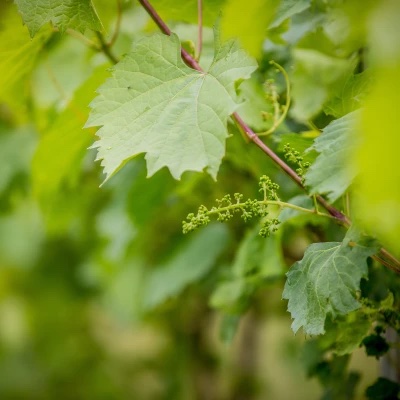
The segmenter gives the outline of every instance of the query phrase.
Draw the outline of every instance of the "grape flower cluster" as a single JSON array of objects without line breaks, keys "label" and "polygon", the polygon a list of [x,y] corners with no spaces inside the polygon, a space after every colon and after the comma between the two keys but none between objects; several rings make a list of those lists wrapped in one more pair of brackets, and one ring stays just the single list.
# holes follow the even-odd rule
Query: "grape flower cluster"
[{"label": "grape flower cluster", "polygon": [[271,232],[275,232],[278,228],[279,222],[278,218],[268,218],[268,205],[275,204],[280,202],[277,192],[279,185],[271,181],[269,177],[263,175],[260,179],[259,183],[260,191],[263,195],[263,200],[251,199],[243,200],[243,194],[239,193],[235,193],[232,197],[229,193],[220,199],[216,199],[216,205],[209,209],[202,204],[198,209],[197,214],[192,213],[188,214],[186,221],[183,221],[183,233],[188,233],[193,231],[202,226],[204,226],[211,222],[211,217],[215,216],[217,221],[224,222],[228,221],[233,218],[234,214],[240,214],[241,218],[246,222],[255,217],[261,218],[261,227],[259,232],[260,236],[265,237],[269,236]]}]

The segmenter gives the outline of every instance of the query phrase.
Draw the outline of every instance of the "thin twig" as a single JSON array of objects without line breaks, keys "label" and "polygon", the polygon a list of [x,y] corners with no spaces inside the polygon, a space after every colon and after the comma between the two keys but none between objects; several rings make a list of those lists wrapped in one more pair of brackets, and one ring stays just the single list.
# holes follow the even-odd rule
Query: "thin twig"
[{"label": "thin twig", "polygon": [[202,0],[198,0],[197,2],[198,6],[198,34],[196,50],[196,59],[199,60],[201,55],[202,50],[203,34],[203,7]]},{"label": "thin twig", "polygon": [[106,45],[110,48],[111,48],[117,39],[120,31],[121,22],[122,18],[122,7],[121,0],[116,0],[117,4],[117,17],[114,31],[113,35]]},{"label": "thin twig", "polygon": [[98,31],[96,31],[96,34],[99,40],[101,48],[101,50],[110,61],[114,64],[118,63],[119,61],[119,59],[112,53],[110,48],[105,40],[105,39],[102,33]]},{"label": "thin twig", "polygon": [[[73,37],[81,41],[87,46],[97,51],[101,50],[97,44],[79,32],[76,31],[70,28],[67,28],[66,33],[72,37]],[[55,30],[59,31],[57,28]]]},{"label": "thin twig", "polygon": [[[241,118],[237,113],[234,113],[232,117],[252,142],[253,142],[265,153],[300,187],[305,190],[301,177],[287,164],[282,160],[264,143],[261,140]],[[321,196],[317,194],[316,198],[319,203],[339,222],[348,228],[351,224],[351,222],[347,216],[331,205]],[[168,35],[171,35],[171,31],[156,11],[151,5],[148,0],[139,0],[139,1],[162,32]],[[377,256],[374,257],[382,263],[382,264],[395,271],[400,273],[400,261],[384,249],[381,249],[380,254],[384,254],[384,256],[392,261],[394,265],[389,265],[389,263]],[[198,71],[203,72],[202,68],[192,56],[183,49],[180,50],[185,63]]]},{"label": "thin twig", "polygon": [[[264,136],[272,134],[279,126],[285,119],[289,110],[291,101],[290,84],[288,75],[284,68],[274,61],[270,60],[270,64],[275,66],[282,74],[284,78],[286,85],[286,104],[282,107],[284,107],[282,114],[278,118],[274,118],[274,120],[273,124],[270,129],[264,132],[258,133],[259,136]],[[278,102],[278,106],[279,108],[279,104]]]},{"label": "thin twig", "polygon": [[[146,0],[139,0],[144,9],[145,9],[152,19],[163,33],[170,36],[172,32],[149,2]],[[183,59],[187,65],[203,73],[203,70],[198,63],[185,49],[181,48],[181,54]]]}]

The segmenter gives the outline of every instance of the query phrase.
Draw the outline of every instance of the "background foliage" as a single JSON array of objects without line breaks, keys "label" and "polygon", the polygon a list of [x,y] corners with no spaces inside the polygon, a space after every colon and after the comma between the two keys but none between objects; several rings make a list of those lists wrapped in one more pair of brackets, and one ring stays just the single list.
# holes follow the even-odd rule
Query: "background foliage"
[{"label": "background foliage", "polygon": [[[400,88],[400,3],[396,0],[349,2],[337,0],[254,0],[247,2],[228,0],[204,0],[203,41],[200,65],[210,73],[204,76],[186,66],[179,57],[179,40],[191,55],[197,51],[197,1],[155,0],[151,2],[177,37],[163,37],[137,1],[2,1],[0,10],[0,397],[6,399],[273,399],[295,399],[396,399],[399,388],[391,366],[383,378],[376,358],[386,355],[392,340],[385,333],[400,331],[398,275],[370,258],[382,245],[399,257],[400,181],[397,152],[399,145],[397,120]],[[227,193],[242,193],[245,199],[260,199],[258,180],[264,174],[280,185],[279,198],[312,210],[314,203],[255,146],[247,141],[229,116],[235,109],[255,132],[275,131],[262,138],[296,170],[299,160],[313,164],[303,176],[308,192],[323,194],[356,222],[349,231],[330,219],[290,209],[269,208],[269,215],[281,221],[279,230],[266,238],[260,238],[258,217],[246,223],[239,217],[221,225],[218,221],[186,236],[182,234],[182,221],[202,204],[210,208]],[[180,64],[175,77],[186,89],[177,92],[164,59]],[[290,99],[292,104],[285,120],[276,130],[275,124]],[[140,119],[131,135],[131,119],[150,110],[155,115]],[[270,60],[280,63],[288,75],[289,91],[283,74]],[[161,90],[148,92],[159,80],[165,80]],[[287,143],[299,154],[288,156]],[[221,41],[214,44],[213,24]],[[151,60],[148,52],[158,46]],[[315,266],[312,257],[321,257]]]}]

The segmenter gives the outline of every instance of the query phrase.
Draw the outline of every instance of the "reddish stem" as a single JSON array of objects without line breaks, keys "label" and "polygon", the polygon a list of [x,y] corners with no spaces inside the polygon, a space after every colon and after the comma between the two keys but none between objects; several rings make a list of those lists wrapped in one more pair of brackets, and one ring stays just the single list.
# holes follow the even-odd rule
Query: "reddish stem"
[{"label": "reddish stem", "polygon": [[[259,137],[241,118],[237,113],[233,113],[233,118],[250,140],[254,143],[276,163],[298,186],[305,190],[301,177],[287,164],[277,156],[275,152],[268,147]],[[167,35],[171,35],[171,31],[156,11],[147,0],[138,0],[162,32]],[[316,198],[319,203],[334,217],[341,223],[347,227],[351,225],[351,222],[349,218],[337,209],[331,205],[321,196],[317,194]],[[378,256],[374,256],[374,258],[380,261],[384,265],[396,272],[400,274],[400,261],[384,249],[380,249],[380,254],[384,256],[391,261],[395,265],[392,265]],[[182,48],[181,51],[182,57],[187,65],[199,71],[203,72],[203,70],[198,63],[187,51]]]}]

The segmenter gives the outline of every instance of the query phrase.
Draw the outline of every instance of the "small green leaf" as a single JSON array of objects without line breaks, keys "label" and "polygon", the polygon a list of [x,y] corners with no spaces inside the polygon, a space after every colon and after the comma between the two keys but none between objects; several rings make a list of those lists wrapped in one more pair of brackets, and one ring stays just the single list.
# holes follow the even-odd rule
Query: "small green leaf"
[{"label": "small green leaf", "polygon": [[215,180],[225,149],[225,141],[228,135],[226,126],[228,117],[237,109],[235,87],[235,81],[248,77],[256,68],[256,63],[232,42],[220,45],[217,40],[214,60],[208,72],[200,72],[187,67],[180,57],[180,42],[176,35],[168,36],[161,34],[155,34],[139,41],[125,58],[115,66],[112,77],[98,90],[99,96],[91,103],[92,111],[86,126],[102,126],[97,133],[100,138],[94,145],[98,150],[98,160],[102,160],[107,179],[115,173],[128,159],[145,152],[149,177],[165,166],[168,167],[173,177],[179,179],[184,171],[201,171],[205,169]]},{"label": "small green leaf", "polygon": [[317,335],[325,332],[324,325],[328,313],[334,318],[338,315],[345,315],[354,310],[358,309],[360,305],[356,298],[356,293],[360,288],[360,278],[367,278],[367,257],[374,253],[374,249],[358,246],[351,247],[343,243],[329,242],[327,243],[318,243],[310,245],[306,251],[302,260],[296,263],[287,274],[287,280],[282,297],[289,300],[288,309],[293,319],[292,329],[296,333],[302,326],[306,334]]},{"label": "small green leaf", "polygon": [[354,129],[359,113],[355,111],[333,122],[323,129],[322,134],[316,139],[314,144],[310,149],[314,149],[320,153],[315,162],[309,169],[305,176],[305,180],[306,186],[310,188],[311,194],[327,194],[329,201],[333,202],[345,193],[357,173],[351,167],[349,159],[352,152],[356,146],[353,136]]},{"label": "small green leaf", "polygon": [[42,26],[49,22],[51,22],[63,32],[68,28],[75,29],[83,33],[88,28],[95,30],[101,30],[102,27],[92,3],[91,0],[21,0],[15,0],[19,11],[32,37],[39,31]]}]

